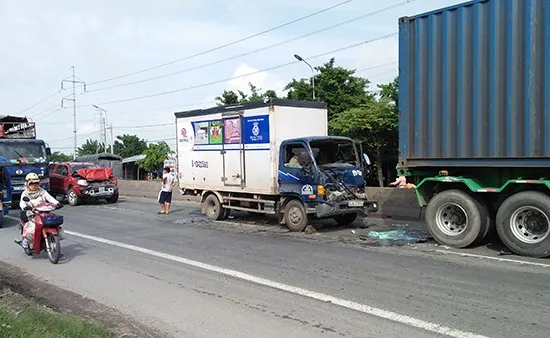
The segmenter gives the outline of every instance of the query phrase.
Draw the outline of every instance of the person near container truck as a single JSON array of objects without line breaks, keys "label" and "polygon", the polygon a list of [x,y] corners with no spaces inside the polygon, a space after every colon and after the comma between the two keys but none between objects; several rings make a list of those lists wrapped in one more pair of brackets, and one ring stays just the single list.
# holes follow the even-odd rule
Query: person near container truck
[{"label": "person near container truck", "polygon": [[160,210],[157,214],[169,214],[169,211],[172,198],[172,192],[174,185],[175,187],[176,182],[173,176],[169,167],[165,167],[163,170],[162,183],[162,187],[159,193],[159,197],[158,201],[160,205]]}]

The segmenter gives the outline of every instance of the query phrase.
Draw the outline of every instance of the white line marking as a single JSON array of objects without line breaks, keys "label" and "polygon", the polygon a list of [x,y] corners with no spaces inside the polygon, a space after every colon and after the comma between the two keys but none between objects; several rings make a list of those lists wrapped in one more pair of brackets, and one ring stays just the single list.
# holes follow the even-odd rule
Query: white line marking
[{"label": "white line marking", "polygon": [[436,333],[459,338],[485,338],[485,336],[455,329],[445,326],[428,322],[404,315],[362,304],[346,300],[332,296],[285,284],[237,271],[200,262],[136,246],[89,235],[71,231],[65,231],[67,234],[78,237],[126,249],[169,260],[201,269],[225,275],[264,286],[306,297],[324,302],[329,302],[350,309],[365,313],[374,316]]},{"label": "white line marking", "polygon": [[439,253],[456,255],[465,257],[469,257],[483,259],[493,260],[501,262],[505,262],[514,263],[522,265],[530,265],[548,268],[550,268],[550,264],[546,264],[534,262],[516,260],[512,259],[501,258],[497,257],[493,257],[482,255],[473,254],[457,252],[441,250],[434,250],[434,252],[438,252]]}]

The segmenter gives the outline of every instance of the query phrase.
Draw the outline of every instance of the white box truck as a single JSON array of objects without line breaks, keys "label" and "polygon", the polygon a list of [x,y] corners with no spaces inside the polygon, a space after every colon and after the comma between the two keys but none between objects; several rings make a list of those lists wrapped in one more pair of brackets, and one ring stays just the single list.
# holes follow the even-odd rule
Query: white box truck
[{"label": "white box truck", "polygon": [[294,231],[302,231],[313,217],[334,219],[341,225],[353,223],[359,214],[365,216],[378,210],[377,202],[368,200],[365,190],[365,175],[370,164],[368,156],[363,153],[360,143],[344,137],[329,136],[326,103],[274,99],[229,106],[223,106],[175,113],[177,134],[177,162],[179,187],[183,195],[201,195],[201,212],[213,220],[226,219],[232,209],[280,216],[279,221]]}]

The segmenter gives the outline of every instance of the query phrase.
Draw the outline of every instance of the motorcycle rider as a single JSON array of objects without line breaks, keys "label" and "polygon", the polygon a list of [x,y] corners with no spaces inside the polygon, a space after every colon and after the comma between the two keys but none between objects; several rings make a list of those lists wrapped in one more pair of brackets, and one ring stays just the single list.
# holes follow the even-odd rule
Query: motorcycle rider
[{"label": "motorcycle rider", "polygon": [[[58,207],[63,206],[44,189],[40,187],[40,177],[35,173],[28,173],[25,178],[25,184],[26,188],[22,194],[20,200],[20,205],[21,211],[20,218],[24,226],[28,225],[30,219],[28,217],[33,215],[29,212],[32,208],[31,206],[35,206],[42,203],[49,203],[54,204]],[[16,239],[15,242],[19,244],[24,248],[28,248],[28,242],[25,236],[21,239]],[[31,201],[26,202],[22,199],[27,196]],[[21,230],[21,235],[23,235],[23,227]]]}]

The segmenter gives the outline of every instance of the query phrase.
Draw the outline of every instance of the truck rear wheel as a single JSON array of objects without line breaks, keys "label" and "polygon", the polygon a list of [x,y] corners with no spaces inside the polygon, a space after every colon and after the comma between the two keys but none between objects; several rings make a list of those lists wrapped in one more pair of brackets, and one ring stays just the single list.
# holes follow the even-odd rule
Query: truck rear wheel
[{"label": "truck rear wheel", "polygon": [[428,229],[435,240],[441,244],[447,245],[458,248],[463,248],[472,244],[486,235],[490,222],[489,214],[486,207],[476,199],[462,191],[453,189],[444,191],[439,193],[430,200],[426,209],[425,217]]},{"label": "truck rear wheel", "polygon": [[215,194],[211,194],[206,197],[206,199],[202,202],[204,205],[203,207],[206,217],[212,220],[220,220],[222,217],[224,213],[224,209],[223,209],[219,200]]},{"label": "truck rear wheel", "polygon": [[550,197],[542,193],[533,191],[528,191],[515,194],[506,199],[498,209],[496,217],[496,228],[500,238],[509,249],[519,255],[535,257],[546,257],[550,256]]},{"label": "truck rear wheel", "polygon": [[284,212],[285,223],[289,230],[297,232],[301,232],[305,229],[309,222],[309,218],[307,214],[304,206],[302,202],[295,199],[288,202],[285,207]]}]

